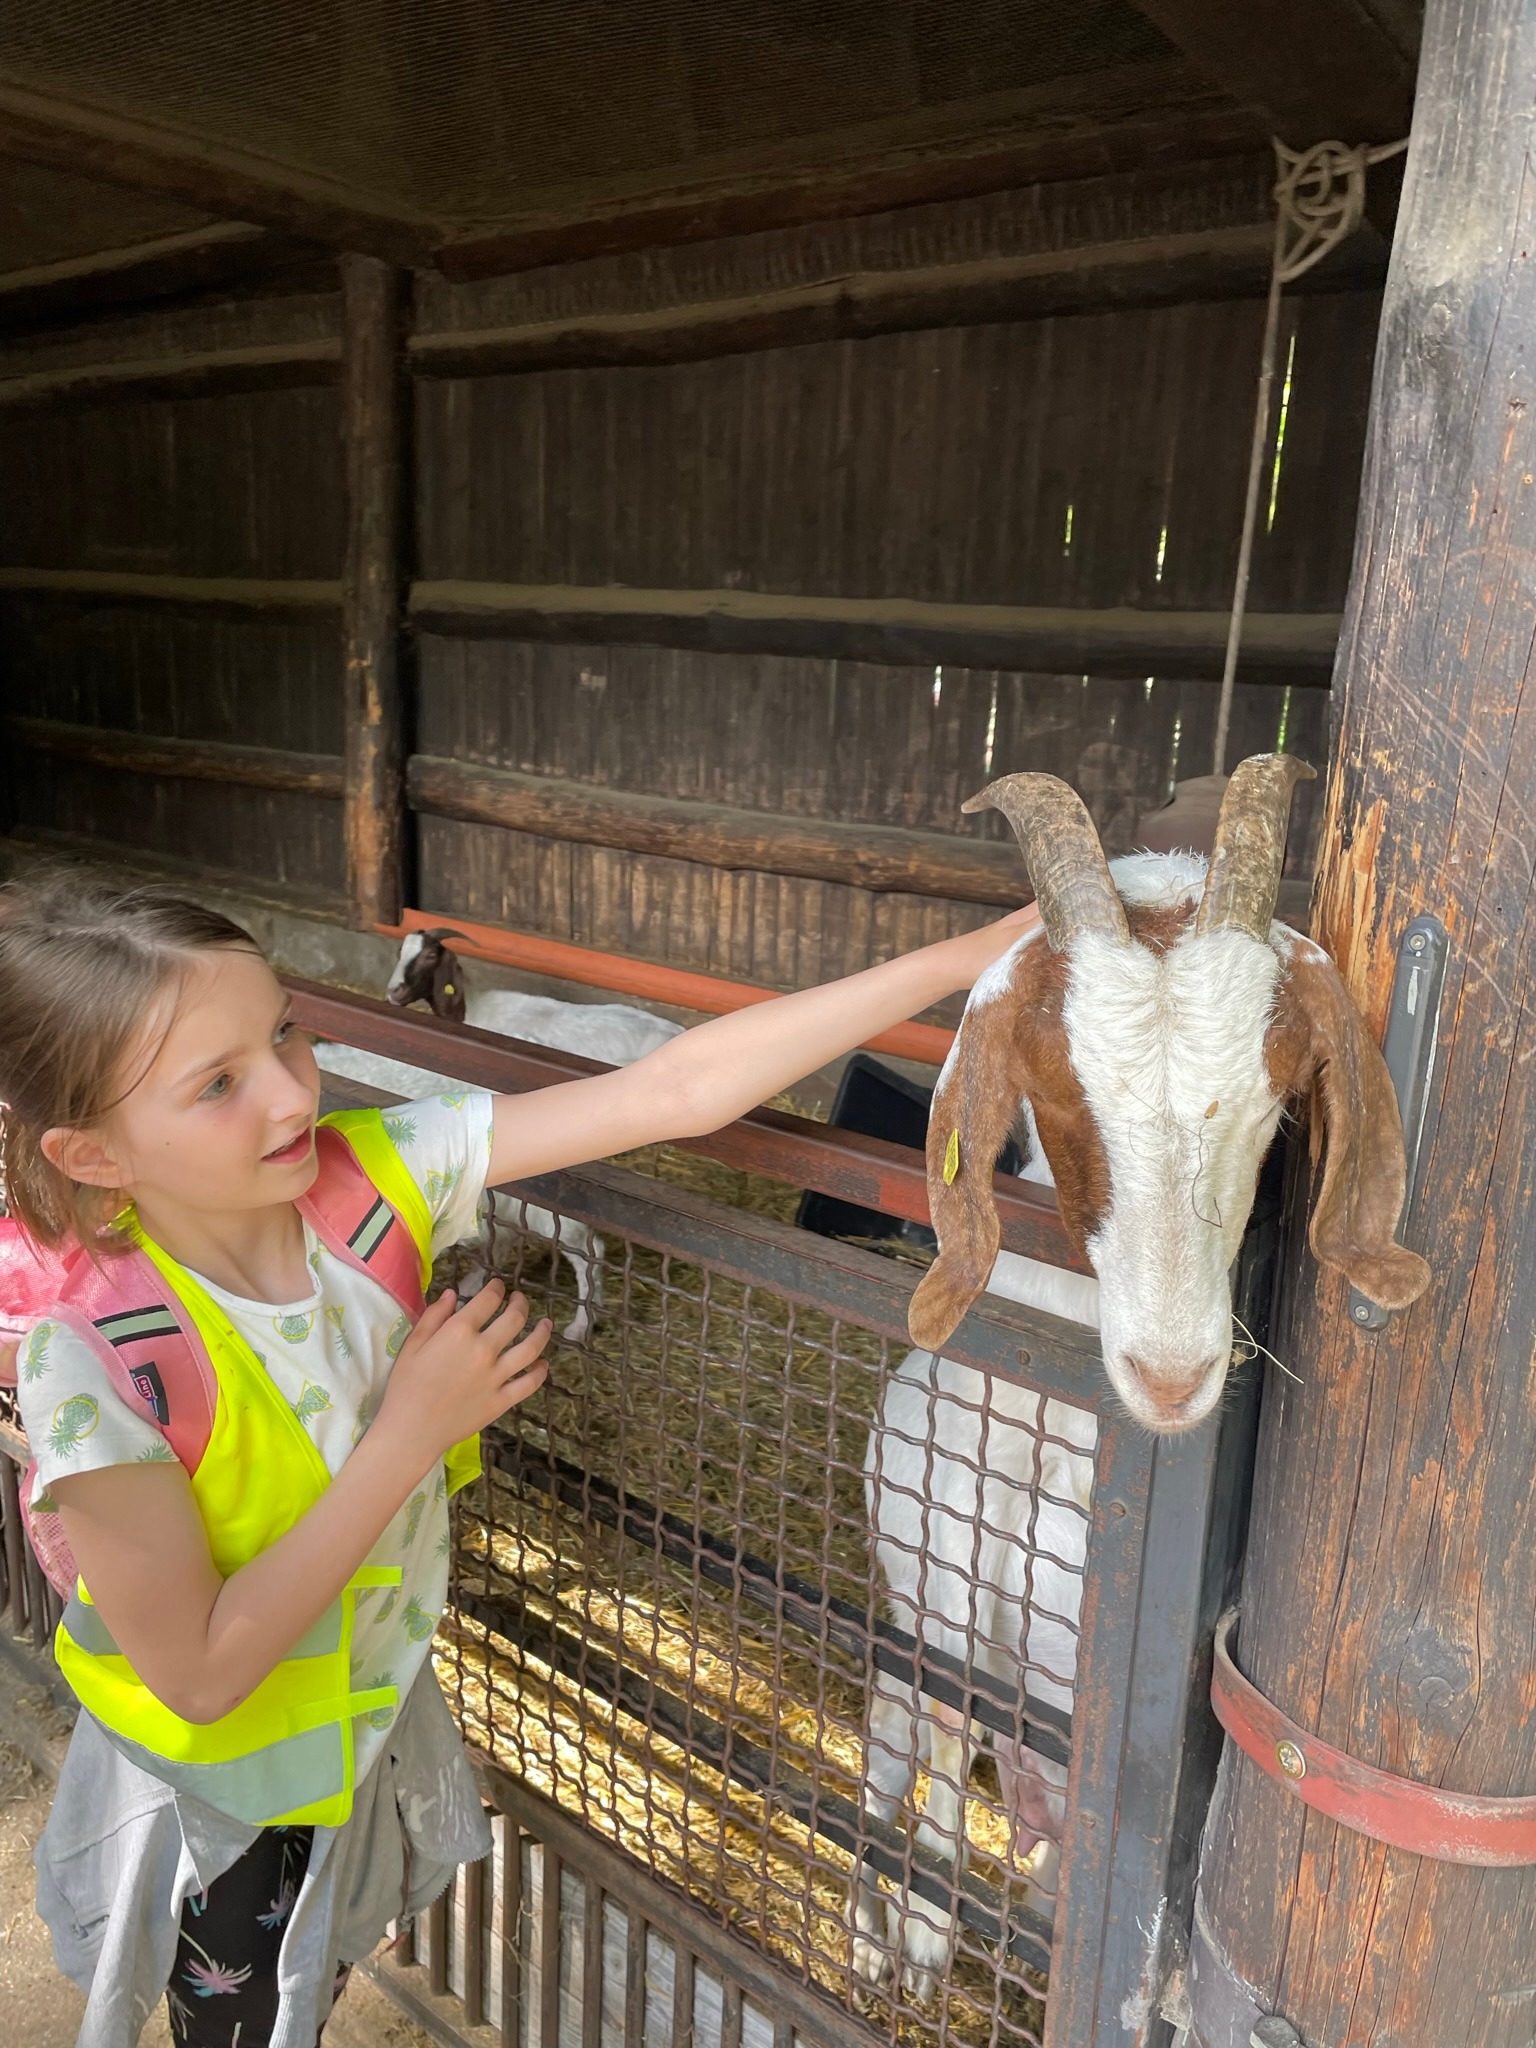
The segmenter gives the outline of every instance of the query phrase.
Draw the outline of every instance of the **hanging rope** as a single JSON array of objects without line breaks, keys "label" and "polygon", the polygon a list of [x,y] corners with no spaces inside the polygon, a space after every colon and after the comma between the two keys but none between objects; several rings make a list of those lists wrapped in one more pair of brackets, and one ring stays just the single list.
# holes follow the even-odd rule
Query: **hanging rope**
[{"label": "hanging rope", "polygon": [[1269,418],[1277,345],[1281,289],[1313,268],[1355,231],[1363,217],[1368,167],[1406,151],[1407,138],[1386,145],[1350,147],[1336,141],[1325,141],[1299,153],[1274,140],[1279,172],[1274,190],[1276,209],[1274,248],[1267,300],[1241,538],[1219,701],[1213,763],[1214,773],[1224,774],[1230,717],[1250,576],[1263,458],[1268,439]]}]

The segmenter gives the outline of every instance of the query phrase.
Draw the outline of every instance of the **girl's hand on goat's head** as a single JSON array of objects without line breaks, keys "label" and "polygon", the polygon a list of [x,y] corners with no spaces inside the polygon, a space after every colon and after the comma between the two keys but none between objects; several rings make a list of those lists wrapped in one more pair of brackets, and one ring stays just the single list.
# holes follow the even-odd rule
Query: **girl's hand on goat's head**
[{"label": "girl's hand on goat's head", "polygon": [[431,1462],[460,1440],[473,1435],[536,1391],[547,1375],[547,1361],[542,1355],[551,1333],[550,1320],[544,1317],[524,1336],[529,1307],[521,1292],[507,1297],[503,1283],[492,1280],[458,1311],[457,1295],[450,1289],[428,1307],[398,1354],[377,1423],[421,1447]]},{"label": "girl's hand on goat's head", "polygon": [[970,933],[960,935],[946,943],[955,949],[957,964],[957,986],[969,987],[989,967],[1022,939],[1029,937],[1040,928],[1041,920],[1037,906],[1032,903]]}]

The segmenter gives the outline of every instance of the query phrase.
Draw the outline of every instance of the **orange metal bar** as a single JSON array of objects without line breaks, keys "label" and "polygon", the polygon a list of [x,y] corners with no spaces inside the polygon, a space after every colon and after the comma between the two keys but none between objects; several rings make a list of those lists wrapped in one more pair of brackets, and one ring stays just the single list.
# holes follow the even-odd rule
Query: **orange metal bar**
[{"label": "orange metal bar", "polygon": [[[776,991],[455,918],[450,915],[405,909],[399,926],[378,925],[377,930],[396,939],[413,930],[446,927],[461,935],[455,949],[466,956],[713,1015],[727,1014],[773,998]],[[896,1057],[942,1065],[953,1043],[954,1032],[940,1027],[911,1022],[900,1024],[867,1041],[867,1049]]]}]

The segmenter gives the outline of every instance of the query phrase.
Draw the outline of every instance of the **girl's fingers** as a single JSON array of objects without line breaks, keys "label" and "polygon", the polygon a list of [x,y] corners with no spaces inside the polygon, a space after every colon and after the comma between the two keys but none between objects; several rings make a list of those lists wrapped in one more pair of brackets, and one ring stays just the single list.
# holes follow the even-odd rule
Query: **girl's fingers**
[{"label": "girl's fingers", "polygon": [[419,1337],[432,1335],[449,1321],[457,1305],[457,1291],[449,1288],[425,1308],[414,1329],[414,1334]]},{"label": "girl's fingers", "polygon": [[547,1358],[540,1358],[527,1370],[515,1375],[502,1385],[499,1391],[499,1397],[506,1407],[516,1406],[536,1392],[545,1382],[548,1376],[549,1364]]},{"label": "girl's fingers", "polygon": [[521,1291],[512,1295],[501,1312],[486,1327],[484,1335],[496,1343],[498,1350],[503,1351],[515,1341],[526,1325],[529,1305]]},{"label": "girl's fingers", "polygon": [[528,1335],[505,1349],[498,1360],[498,1370],[503,1384],[539,1360],[552,1331],[552,1324],[548,1318],[543,1318]]},{"label": "girl's fingers", "polygon": [[506,1286],[498,1279],[492,1278],[464,1306],[464,1312],[469,1317],[471,1328],[485,1330],[501,1309]]}]

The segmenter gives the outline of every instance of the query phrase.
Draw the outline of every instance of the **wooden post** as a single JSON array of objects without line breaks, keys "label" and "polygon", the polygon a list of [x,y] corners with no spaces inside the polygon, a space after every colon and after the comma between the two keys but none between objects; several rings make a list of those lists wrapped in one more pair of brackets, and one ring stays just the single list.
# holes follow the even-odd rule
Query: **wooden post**
[{"label": "wooden post", "polygon": [[400,638],[405,577],[407,405],[404,354],[405,274],[370,256],[349,254],[341,259],[344,307],[343,408],[347,493],[347,544],[343,596],[345,759],[344,828],[348,902],[359,926],[397,922],[404,898],[404,699],[400,671]]},{"label": "wooden post", "polygon": [[[1536,1606],[1536,988],[1533,977],[1536,762],[1536,342],[1536,0],[1430,0],[1408,171],[1381,326],[1354,577],[1339,660],[1340,719],[1314,925],[1379,1032],[1403,926],[1421,910],[1445,922],[1451,949],[1417,1198],[1405,1239],[1433,1264],[1431,1291],[1377,1337],[1353,1330],[1342,1283],[1304,1263],[1274,1346],[1298,1380],[1271,1375],[1262,1426],[1237,1660],[1263,1693],[1304,1728],[1368,1764],[1429,1785],[1493,1796],[1536,1793],[1532,1618]],[[1332,1824],[1228,1745],[1206,1833],[1190,1975],[1194,2039],[1204,2048],[1247,2048],[1257,2013],[1283,2015],[1307,2048],[1522,2048],[1536,2035],[1536,1869],[1486,1869],[1419,1859]]]}]

